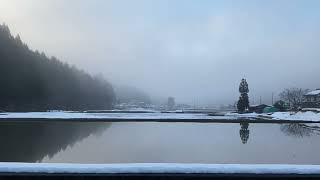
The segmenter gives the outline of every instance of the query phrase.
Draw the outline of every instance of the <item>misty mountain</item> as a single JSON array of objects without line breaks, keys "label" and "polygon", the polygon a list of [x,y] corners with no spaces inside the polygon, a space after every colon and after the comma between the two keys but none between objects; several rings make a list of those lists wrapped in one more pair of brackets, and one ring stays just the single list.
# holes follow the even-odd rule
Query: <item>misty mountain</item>
[{"label": "misty mountain", "polygon": [[74,110],[97,109],[108,109],[112,108],[114,97],[114,93],[112,85],[100,77],[93,77],[85,72],[60,61],[54,57],[49,58],[43,53],[29,49],[27,45],[22,42],[19,36],[12,36],[9,29],[6,25],[0,25],[0,109],[8,111],[30,111],[53,110]]},{"label": "misty mountain", "polygon": [[118,104],[119,103],[136,103],[143,102],[147,104],[149,104],[152,102],[150,96],[141,90],[137,88],[129,86],[116,86],[114,87],[116,94]]}]

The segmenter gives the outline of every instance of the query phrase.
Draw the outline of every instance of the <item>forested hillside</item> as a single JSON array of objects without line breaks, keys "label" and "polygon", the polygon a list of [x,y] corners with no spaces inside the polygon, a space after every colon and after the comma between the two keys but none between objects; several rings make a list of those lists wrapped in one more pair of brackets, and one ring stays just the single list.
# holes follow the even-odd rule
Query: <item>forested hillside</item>
[{"label": "forested hillside", "polygon": [[147,104],[151,104],[151,99],[148,94],[137,88],[128,86],[115,86],[116,95],[117,99],[117,103],[136,103],[143,102]]},{"label": "forested hillside", "polygon": [[9,29],[6,25],[0,25],[0,110],[11,111],[33,111],[56,110],[74,110],[97,109],[111,109],[115,98],[112,86],[106,81],[101,78],[93,77],[81,70],[60,61],[54,57],[49,58],[45,54],[30,50],[27,45],[22,42],[19,36],[15,37],[12,36]]}]

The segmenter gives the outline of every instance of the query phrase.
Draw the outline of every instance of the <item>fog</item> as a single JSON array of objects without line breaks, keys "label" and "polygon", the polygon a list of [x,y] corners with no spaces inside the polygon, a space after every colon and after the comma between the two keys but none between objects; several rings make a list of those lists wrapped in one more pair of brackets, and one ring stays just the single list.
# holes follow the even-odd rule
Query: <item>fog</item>
[{"label": "fog", "polygon": [[270,102],[272,93],[276,96],[283,88],[296,87],[314,89],[320,87],[318,79],[320,74],[320,54],[319,50],[320,40],[320,2],[315,0],[304,1],[284,0],[249,1],[173,0],[69,0],[23,0],[0,0],[0,22],[6,22],[14,34],[20,34],[21,39],[33,49],[38,49],[51,56],[55,56],[92,74],[101,74],[114,84],[134,86],[157,98],[162,97],[174,96],[177,102],[219,105],[224,104],[234,104],[239,95],[238,88],[241,78],[246,78],[249,84],[251,101],[258,102],[260,95],[265,103]]}]

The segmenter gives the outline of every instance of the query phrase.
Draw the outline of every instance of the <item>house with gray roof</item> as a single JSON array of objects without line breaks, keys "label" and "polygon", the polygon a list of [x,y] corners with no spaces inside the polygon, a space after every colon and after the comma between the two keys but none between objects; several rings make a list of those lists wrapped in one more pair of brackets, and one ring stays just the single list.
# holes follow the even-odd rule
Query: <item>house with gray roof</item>
[{"label": "house with gray roof", "polygon": [[303,107],[310,108],[320,108],[320,89],[316,89],[316,90],[309,92],[308,93],[304,95],[304,100]]}]

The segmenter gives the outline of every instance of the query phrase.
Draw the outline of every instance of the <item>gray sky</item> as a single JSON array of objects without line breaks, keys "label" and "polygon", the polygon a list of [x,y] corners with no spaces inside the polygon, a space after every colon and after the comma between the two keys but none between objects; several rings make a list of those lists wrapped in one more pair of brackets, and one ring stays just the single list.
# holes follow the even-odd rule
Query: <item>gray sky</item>
[{"label": "gray sky", "polygon": [[247,78],[251,92],[250,97],[258,101],[260,94],[264,102],[271,99],[271,92],[278,94],[283,88],[292,87],[299,87],[312,89],[320,87],[319,80],[320,70],[320,10],[320,1],[312,0],[211,0],[77,0],[0,0],[0,21],[8,24],[14,34],[19,33],[23,41],[27,43],[32,49],[39,49],[50,56],[54,55],[63,61],[73,64],[93,74],[101,73],[112,82],[138,87],[151,95],[163,97],[174,96],[178,102],[194,102],[212,104],[216,105],[234,103],[238,97],[238,86],[242,77]]}]

